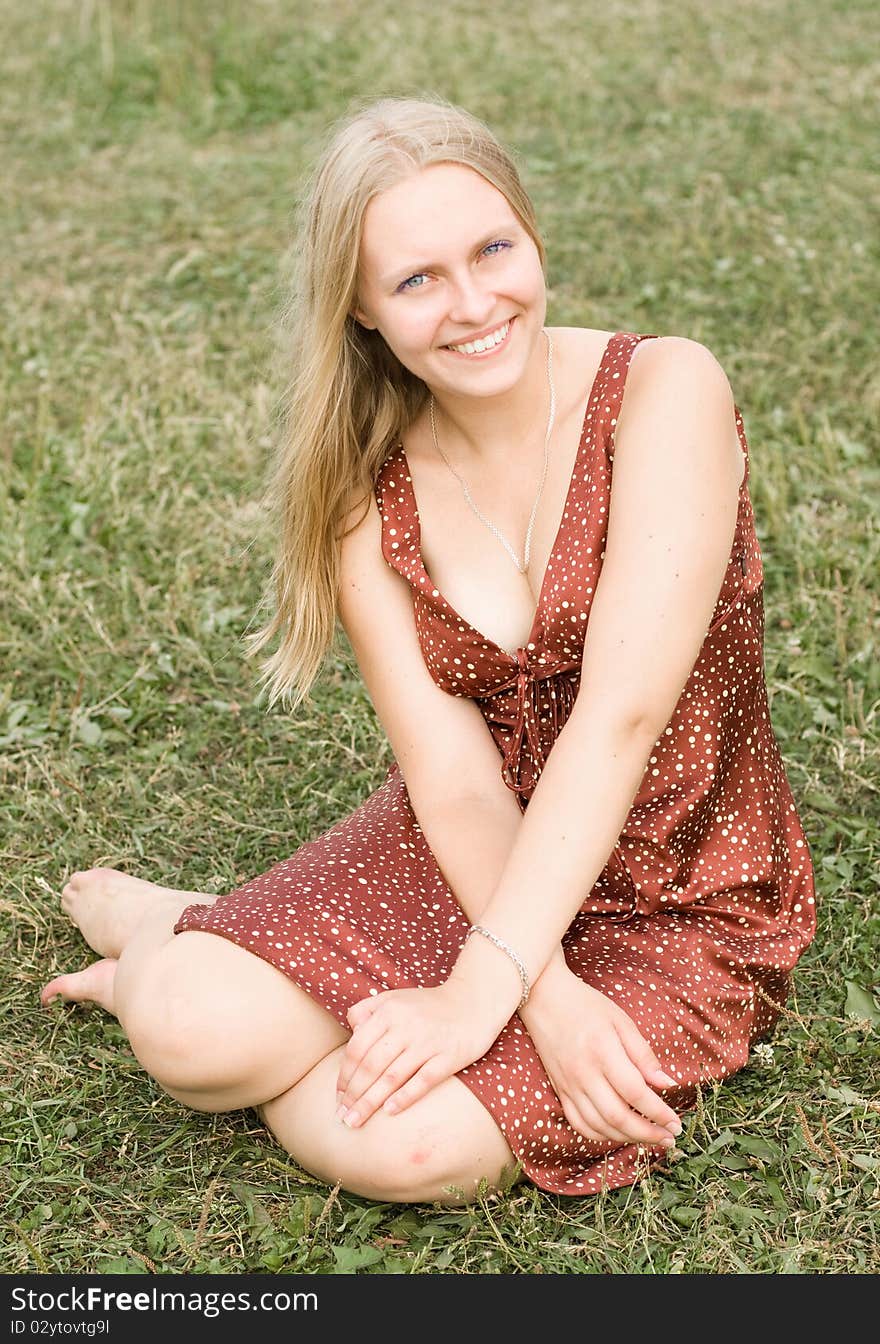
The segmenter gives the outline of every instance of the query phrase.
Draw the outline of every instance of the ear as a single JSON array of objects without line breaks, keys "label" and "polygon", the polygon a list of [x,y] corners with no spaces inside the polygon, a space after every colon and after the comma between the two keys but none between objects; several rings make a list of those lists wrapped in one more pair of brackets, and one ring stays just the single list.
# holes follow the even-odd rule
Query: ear
[{"label": "ear", "polygon": [[350,310],[350,314],[360,325],[369,330],[375,329],[376,324],[369,321],[361,308],[354,308]]}]

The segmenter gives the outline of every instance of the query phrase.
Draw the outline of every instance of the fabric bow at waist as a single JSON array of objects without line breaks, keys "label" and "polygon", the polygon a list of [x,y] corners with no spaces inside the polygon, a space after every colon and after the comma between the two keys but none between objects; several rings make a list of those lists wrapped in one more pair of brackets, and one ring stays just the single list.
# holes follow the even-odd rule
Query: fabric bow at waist
[{"label": "fabric bow at waist", "polygon": [[[508,680],[493,688],[493,696],[516,688],[516,706],[511,736],[503,752],[501,774],[506,786],[525,799],[531,795],[546,761],[546,755],[541,738],[538,682],[548,680],[555,681],[548,694],[552,727],[552,745],[568,718],[576,696],[576,691],[566,673],[581,670],[580,658],[562,662],[542,661],[530,666],[527,651],[520,647],[516,652],[517,669]],[[524,771],[524,747],[527,743],[532,770]]]}]

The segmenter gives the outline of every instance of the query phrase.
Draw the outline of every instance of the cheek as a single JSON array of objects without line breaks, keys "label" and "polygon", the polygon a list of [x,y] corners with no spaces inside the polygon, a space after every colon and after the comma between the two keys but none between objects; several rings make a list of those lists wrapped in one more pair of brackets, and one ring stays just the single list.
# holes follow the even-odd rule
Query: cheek
[{"label": "cheek", "polygon": [[544,277],[539,258],[536,253],[532,256],[523,257],[517,267],[516,278],[518,284],[524,291],[534,295],[544,292],[546,287]]},{"label": "cheek", "polygon": [[402,350],[417,352],[435,343],[437,330],[443,319],[442,304],[436,301],[432,302],[430,296],[420,296],[410,304],[403,303],[395,318],[389,334]]}]

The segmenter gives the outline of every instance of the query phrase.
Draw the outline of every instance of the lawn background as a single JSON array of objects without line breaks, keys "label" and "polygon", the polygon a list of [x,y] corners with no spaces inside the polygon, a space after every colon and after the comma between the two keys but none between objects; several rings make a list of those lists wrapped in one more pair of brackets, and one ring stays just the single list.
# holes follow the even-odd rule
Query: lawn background
[{"label": "lawn background", "polygon": [[[2,1],[0,282],[2,523],[0,715],[3,835],[0,1145],[1,1258],[5,1272],[606,1273],[876,1273],[880,1195],[877,972],[878,780],[878,231],[876,13],[867,0],[588,3],[424,4],[79,0]],[[40,1010],[37,990],[52,973],[85,965],[88,950],[57,908],[61,885],[73,869],[108,864],[168,885],[220,893],[263,871],[356,807],[383,779],[391,755],[349,654],[336,650],[306,707],[268,715],[240,641],[259,600],[273,545],[258,504],[273,433],[272,325],[281,300],[295,193],[329,126],[357,96],[437,91],[487,120],[517,155],[548,244],[549,322],[690,336],[718,355],[742,410],[752,456],[751,492],[765,567],[766,667],[773,721],[814,857],[820,900],[818,936],[796,971],[796,990],[766,1063],[755,1062],[689,1115],[674,1164],[635,1187],[574,1201],[522,1185],[461,1211],[377,1204],[324,1186],[295,1165],[247,1111],[211,1117],[183,1110],[140,1071],[117,1024],[95,1008]]]}]

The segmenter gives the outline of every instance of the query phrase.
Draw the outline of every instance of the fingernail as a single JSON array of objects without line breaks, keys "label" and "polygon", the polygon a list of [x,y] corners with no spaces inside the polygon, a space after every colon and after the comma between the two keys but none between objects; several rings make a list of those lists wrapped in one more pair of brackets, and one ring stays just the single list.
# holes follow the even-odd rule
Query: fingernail
[{"label": "fingernail", "polygon": [[680,1135],[683,1127],[680,1121],[676,1120],[677,1121],[669,1123],[666,1127],[674,1136]]},{"label": "fingernail", "polygon": [[346,1113],[346,1109],[343,1105],[339,1105],[336,1111],[336,1120],[344,1120]]},{"label": "fingernail", "polygon": [[662,1085],[668,1087],[675,1086],[675,1080],[665,1073],[658,1070],[655,1076]]},{"label": "fingernail", "polygon": [[343,1117],[343,1123],[349,1127],[357,1127],[360,1123],[360,1117],[357,1112],[353,1110],[348,1110]]}]

